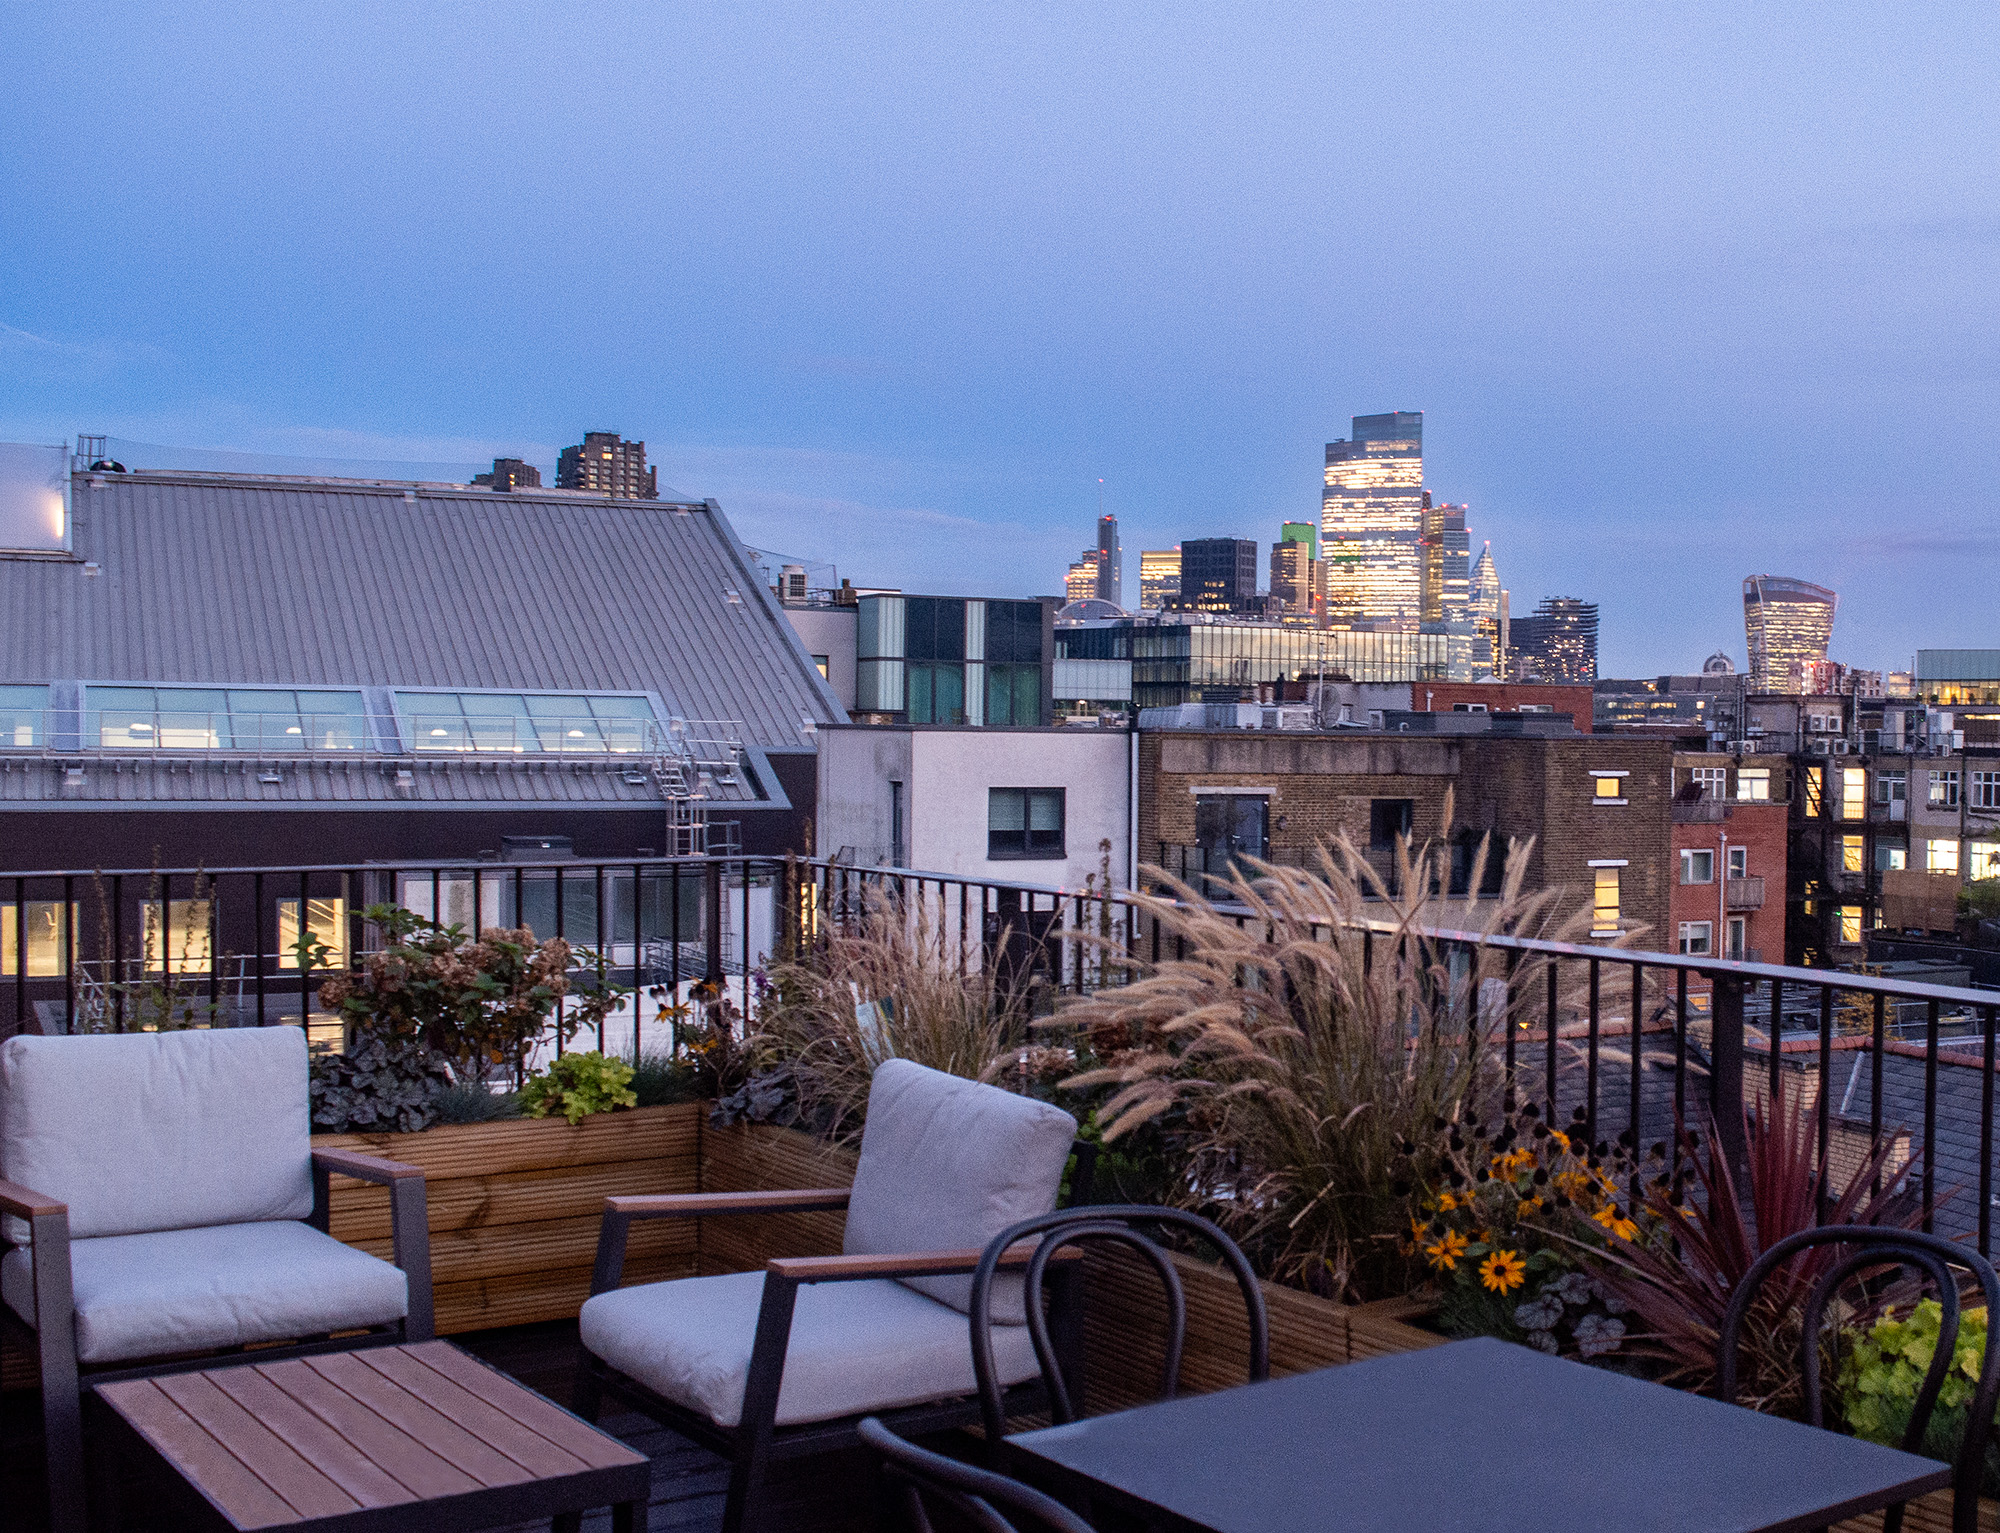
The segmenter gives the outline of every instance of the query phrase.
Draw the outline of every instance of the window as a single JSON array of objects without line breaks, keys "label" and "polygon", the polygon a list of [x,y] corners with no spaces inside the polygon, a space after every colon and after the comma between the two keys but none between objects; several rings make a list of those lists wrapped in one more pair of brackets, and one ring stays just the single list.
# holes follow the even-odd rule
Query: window
[{"label": "window", "polygon": [[[901,781],[891,780],[888,785],[890,792],[890,847],[891,865],[898,867],[907,866],[907,838],[905,784]],[[992,810],[989,805],[989,819]]]},{"label": "window", "polygon": [[47,705],[47,688],[42,686],[0,685],[0,748],[34,748],[46,743],[45,712]]},{"label": "window", "polygon": [[[307,903],[307,933],[331,951],[328,961],[331,967],[345,968],[347,963],[347,927],[345,901],[339,898],[321,899],[308,898]],[[278,968],[295,970],[298,966],[297,945],[299,940],[298,899],[277,900]]]},{"label": "window", "polygon": [[1594,871],[1592,935],[1615,933],[1620,917],[1620,894],[1622,869],[1615,867],[1598,867]]},{"label": "window", "polygon": [[1727,849],[1727,877],[1734,879],[1747,877],[1747,847],[1737,846]]},{"label": "window", "polygon": [[207,974],[210,968],[212,903],[207,900],[177,899],[165,902],[148,900],[142,907],[143,921],[142,940],[143,970],[148,973],[162,972],[165,957],[164,972],[179,974]]},{"label": "window", "polygon": [[1815,765],[1808,765],[1802,772],[1804,787],[1805,807],[1808,817],[1823,817],[1825,805],[1825,789],[1823,769]]},{"label": "window", "polygon": [[822,680],[830,680],[830,656],[823,654],[815,654],[810,657]]},{"label": "window", "polygon": [[1708,956],[1711,952],[1713,924],[1707,921],[1694,922],[1682,922],[1679,926],[1679,952],[1684,955],[1695,956]]},{"label": "window", "polygon": [[1719,800],[1726,797],[1727,768],[1721,767],[1695,767],[1689,771],[1689,781],[1697,787],[1702,799]]},{"label": "window", "polygon": [[965,669],[962,664],[910,661],[907,666],[907,692],[905,711],[910,724],[963,724],[965,720]]},{"label": "window", "polygon": [[1061,859],[1065,854],[1065,790],[1058,788],[995,788],[989,790],[989,859]]},{"label": "window", "polygon": [[1373,799],[1370,803],[1370,848],[1379,851],[1393,849],[1399,841],[1412,835],[1414,802],[1410,799]]},{"label": "window", "polygon": [[1907,795],[1907,774],[1903,771],[1885,771],[1876,773],[1876,802],[1884,804],[1905,802]]},{"label": "window", "polygon": [[1878,842],[1876,853],[1876,869],[1881,872],[1892,871],[1904,871],[1907,867],[1907,849],[1901,846]]},{"label": "window", "polygon": [[1737,774],[1737,787],[1736,796],[1739,801],[1756,802],[1769,802],[1771,795],[1771,770],[1767,768],[1739,768]]},{"label": "window", "polygon": [[1034,726],[1041,722],[1041,690],[1042,674],[1039,665],[1020,664],[1004,665],[989,663],[986,668],[986,723],[990,725]]},{"label": "window", "polygon": [[1748,918],[1738,916],[1728,918],[1726,925],[1725,956],[1733,961],[1744,961],[1748,955],[1747,940]]},{"label": "window", "polygon": [[365,749],[369,744],[360,691],[313,691],[272,688],[169,688],[92,686],[85,688],[84,742],[105,750],[239,750],[265,753]]},{"label": "window", "polygon": [[[11,902],[0,904],[0,984],[22,973],[20,937],[26,935],[25,972],[27,977],[47,977],[65,974],[70,927],[65,927],[63,902],[28,900],[23,910]],[[71,927],[77,907],[71,906]]]},{"label": "window", "polygon": [[398,691],[395,695],[404,738],[418,752],[563,753],[637,753],[657,748],[657,727],[649,701],[637,696]]},{"label": "window", "polygon": [[1865,818],[1866,785],[1867,771],[1862,768],[1842,768],[1840,772],[1840,818],[1856,820]]},{"label": "window", "polygon": [[1968,878],[1975,881],[2000,877],[2000,843],[1988,842],[1969,842],[1966,848],[1968,864],[1966,871]]},{"label": "window", "polygon": [[1849,834],[1840,837],[1841,859],[1841,872],[1860,874],[1865,870],[1865,841],[1862,835]]},{"label": "window", "polygon": [[2000,809],[2000,771],[1988,770],[1975,770],[1970,773],[1970,788],[1969,807],[1980,809]]},{"label": "window", "polygon": [[1626,781],[1628,774],[1624,771],[1592,771],[1594,801],[1600,804],[1626,804]]},{"label": "window", "polygon": [[1928,804],[1933,807],[1958,807],[1960,800],[1960,774],[1957,769],[1949,770],[1934,770],[1929,773]]},{"label": "window", "polygon": [[1708,884],[1714,881],[1714,851],[1706,849],[1684,849],[1681,853],[1681,884],[1686,885]]},{"label": "window", "polygon": [[1195,800],[1196,842],[1204,872],[1227,874],[1239,854],[1263,859],[1268,853],[1269,800],[1256,794],[1201,794]]},{"label": "window", "polygon": [[1837,941],[1844,944],[1858,944],[1862,939],[1862,909],[1857,906],[1842,906],[1837,908]]},{"label": "window", "polygon": [[1960,860],[1959,841],[1955,838],[1934,838],[1926,841],[1926,867],[1929,872],[1955,874],[1959,872]]}]

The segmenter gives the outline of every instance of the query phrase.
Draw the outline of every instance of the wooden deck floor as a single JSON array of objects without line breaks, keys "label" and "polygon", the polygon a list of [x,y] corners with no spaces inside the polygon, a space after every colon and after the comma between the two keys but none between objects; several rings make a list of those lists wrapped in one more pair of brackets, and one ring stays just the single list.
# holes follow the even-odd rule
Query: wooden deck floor
[{"label": "wooden deck floor", "polygon": [[[729,1469],[720,1457],[637,1414],[606,1412],[599,1425],[653,1459],[653,1486],[648,1526],[652,1533],[714,1533],[720,1526]],[[859,1451],[782,1463],[769,1483],[768,1526],[770,1533],[863,1533],[876,1527],[874,1473],[869,1454]],[[15,1391],[0,1398],[0,1526],[23,1533],[46,1533],[47,1519],[38,1395]],[[576,1329],[572,1321],[452,1337],[452,1341],[561,1404],[569,1405],[574,1372]],[[175,1524],[147,1513],[147,1499],[140,1485],[125,1496],[123,1533],[174,1533]],[[609,1529],[608,1513],[585,1518],[586,1533]]]}]

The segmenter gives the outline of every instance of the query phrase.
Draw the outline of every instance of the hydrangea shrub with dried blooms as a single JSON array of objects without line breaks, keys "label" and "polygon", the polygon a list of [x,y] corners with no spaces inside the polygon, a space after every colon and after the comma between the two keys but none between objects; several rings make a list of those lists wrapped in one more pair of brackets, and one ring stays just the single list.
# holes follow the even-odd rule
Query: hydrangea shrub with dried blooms
[{"label": "hydrangea shrub with dried blooms", "polygon": [[[1480,946],[1496,934],[1567,937],[1587,912],[1556,921],[1557,894],[1522,890],[1527,848],[1515,846],[1495,897],[1451,897],[1451,847],[1403,840],[1392,877],[1385,877],[1343,836],[1316,848],[1305,868],[1252,862],[1199,888],[1150,869],[1157,891],[1135,896],[1141,926],[1157,923],[1163,960],[1060,1010],[1057,1020],[1086,1036],[1098,1064],[1070,1080],[1070,1088],[1107,1095],[1097,1112],[1110,1142],[1144,1124],[1172,1120],[1189,1169],[1179,1195],[1231,1228],[1272,1275],[1324,1293],[1369,1299],[1406,1291],[1425,1269],[1410,1244],[1407,1196],[1398,1183],[1435,1171],[1425,1148],[1413,1168],[1404,1149],[1465,1102],[1493,1096],[1497,1034],[1507,1020],[1484,983],[1504,973],[1501,956]],[[1426,935],[1429,929],[1451,930],[1470,939],[1469,964]],[[1479,890],[1492,849],[1482,842],[1463,888]],[[1535,966],[1529,961],[1514,976],[1524,993],[1532,992]]]}]

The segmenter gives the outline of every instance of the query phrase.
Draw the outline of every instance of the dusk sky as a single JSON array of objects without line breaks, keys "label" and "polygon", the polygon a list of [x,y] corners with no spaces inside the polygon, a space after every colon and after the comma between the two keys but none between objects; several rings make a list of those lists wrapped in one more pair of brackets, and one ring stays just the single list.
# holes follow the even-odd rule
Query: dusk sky
[{"label": "dusk sky", "polygon": [[1993,645],[2000,466],[2000,23],[1990,5],[1002,5],[37,5],[0,0],[9,85],[0,150],[0,440],[59,441],[85,431],[180,448],[476,466],[501,453],[544,463],[590,428],[645,438],[664,486],[717,498],[748,542],[834,565],[855,583],[993,596],[1056,592],[1102,504],[1121,519],[1131,600],[1140,549],[1203,535],[1274,539],[1282,519],[1317,519],[1323,447],[1358,413],[1421,408],[1433,494],[1469,504],[1474,553],[1489,538],[1517,615],[1551,593],[1603,604],[1600,675],[1689,670],[1719,646],[1742,658],[1741,577],[1796,574],[1842,592],[1834,658],[1900,669],[1916,647]]}]

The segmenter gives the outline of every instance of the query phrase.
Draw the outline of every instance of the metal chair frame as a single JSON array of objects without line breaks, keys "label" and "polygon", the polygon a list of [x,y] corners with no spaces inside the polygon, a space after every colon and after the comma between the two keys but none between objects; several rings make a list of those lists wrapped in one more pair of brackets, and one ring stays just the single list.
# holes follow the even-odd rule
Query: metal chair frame
[{"label": "metal chair frame", "polygon": [[[1004,1257],[1022,1242],[1040,1236],[1023,1274],[1026,1321],[1039,1363],[1052,1421],[1060,1425],[1077,1420],[1084,1410],[1084,1382],[1076,1348],[1059,1348],[1052,1340],[1039,1298],[1049,1263],[1061,1251],[1096,1243],[1117,1244],[1137,1253],[1151,1266],[1166,1295],[1169,1315],[1160,1398],[1174,1398],[1185,1344],[1186,1306],[1184,1288],[1169,1252],[1134,1226],[1144,1224],[1171,1226],[1195,1234],[1219,1251],[1235,1279],[1245,1305],[1250,1334],[1249,1383],[1261,1382],[1269,1377],[1268,1315],[1261,1286],[1241,1249],[1214,1223],[1184,1210],[1144,1205],[1077,1206],[1018,1223],[992,1238],[975,1269],[970,1309],[970,1329],[983,1428],[990,1443],[1003,1439],[1008,1412],[997,1382],[991,1339],[991,1289]],[[1068,1349],[1073,1360],[1065,1367],[1061,1353]]]},{"label": "metal chair frame", "polygon": [[1089,1524],[1054,1498],[1003,1475],[971,1466],[911,1444],[889,1430],[877,1417],[861,1419],[856,1430],[861,1440],[881,1456],[886,1479],[901,1486],[914,1533],[935,1533],[924,1501],[928,1495],[949,1505],[984,1533],[1020,1533],[1001,1510],[1026,1515],[1051,1533],[1095,1533]]},{"label": "metal chair frame", "polygon": [[[1823,1426],[1823,1397],[1819,1340],[1827,1304],[1843,1282],[1866,1270],[1890,1265],[1919,1268],[1937,1286],[1942,1315],[1935,1355],[1914,1403],[1901,1446],[1907,1452],[1920,1452],[1946,1372],[1954,1355],[1961,1317],[1961,1297],[1952,1267],[1964,1268],[1980,1284],[1988,1316],[2000,1316],[2000,1275],[1973,1250],[1927,1233],[1835,1224],[1801,1232],[1777,1242],[1747,1272],[1730,1299],[1718,1337],[1719,1397],[1726,1403],[1735,1403],[1740,1331],[1749,1308],[1770,1275],[1803,1251],[1824,1246],[1857,1247],[1817,1278],[1804,1306],[1802,1356],[1807,1416],[1813,1427]],[[1979,1492],[1996,1406],[2000,1401],[2000,1349],[1989,1326],[1980,1376],[1968,1408],[1967,1427],[1954,1467],[1953,1533],[1977,1533]],[[1884,1512],[1883,1533],[1899,1533],[1905,1508],[1899,1504]]]}]

